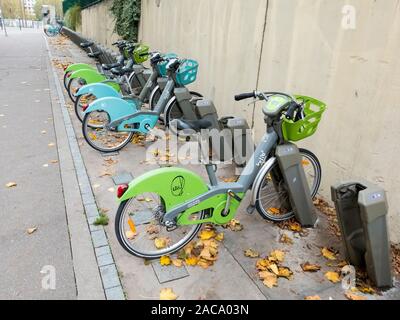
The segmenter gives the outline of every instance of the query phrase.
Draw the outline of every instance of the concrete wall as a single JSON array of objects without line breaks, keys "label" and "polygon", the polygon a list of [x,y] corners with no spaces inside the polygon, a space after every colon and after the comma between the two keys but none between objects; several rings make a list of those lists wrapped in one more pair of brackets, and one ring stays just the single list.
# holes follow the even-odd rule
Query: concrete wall
[{"label": "concrete wall", "polygon": [[106,0],[100,3],[83,10],[82,11],[82,23],[81,30],[77,30],[84,35],[84,36],[111,48],[112,43],[119,39],[119,36],[113,32],[114,28],[114,19],[109,9],[112,3],[112,0]]},{"label": "concrete wall", "polygon": [[[384,187],[389,197],[391,239],[395,242],[400,242],[400,177],[397,161],[400,155],[400,58],[400,0],[245,0],[142,0],[142,16],[139,37],[153,48],[166,52],[175,52],[184,57],[192,57],[200,62],[199,80],[192,87],[214,100],[221,115],[233,114],[246,116],[250,123],[254,123],[255,135],[258,140],[265,130],[260,105],[254,109],[244,103],[234,103],[233,94],[254,90],[279,90],[313,96],[326,102],[329,108],[316,135],[300,144],[314,151],[320,158],[323,168],[323,178],[322,195],[329,199],[329,186],[339,180],[363,177]],[[347,20],[355,8],[355,29],[351,29],[353,20]]]}]

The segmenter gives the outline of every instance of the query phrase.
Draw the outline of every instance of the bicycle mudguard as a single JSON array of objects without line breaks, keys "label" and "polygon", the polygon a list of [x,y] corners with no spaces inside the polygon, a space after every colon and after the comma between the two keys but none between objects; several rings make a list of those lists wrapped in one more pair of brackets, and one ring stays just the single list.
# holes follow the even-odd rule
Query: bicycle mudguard
[{"label": "bicycle mudguard", "polygon": [[71,64],[65,69],[64,73],[77,71],[83,69],[87,69],[97,71],[97,69],[91,65],[90,64],[80,63],[73,63],[75,64]]},{"label": "bicycle mudguard", "polygon": [[70,81],[75,78],[80,78],[85,80],[86,84],[96,83],[99,82],[103,81],[107,79],[105,76],[94,70],[88,69],[81,69],[76,71],[75,71],[69,76]]},{"label": "bicycle mudguard", "polygon": [[127,116],[138,112],[138,104],[134,101],[129,102],[120,98],[112,97],[105,97],[96,100],[90,104],[88,108],[86,109],[85,113],[89,113],[95,111],[103,111],[107,112],[110,118],[110,123],[125,116]]},{"label": "bicycle mudguard", "polygon": [[112,97],[121,98],[121,96],[119,92],[109,85],[102,83],[94,83],[83,86],[75,93],[75,96],[78,96],[86,94],[91,94],[97,98],[97,99],[107,97]]},{"label": "bicycle mudguard", "polygon": [[133,180],[129,183],[129,187],[122,197],[118,199],[119,203],[144,193],[157,193],[163,200],[165,204],[165,208],[168,212],[170,209],[208,191],[208,188],[205,182],[196,174],[184,168],[171,167],[167,168],[162,168],[153,170],[144,174]]},{"label": "bicycle mudguard", "polygon": [[[165,211],[168,212],[172,209],[187,203],[187,209],[180,214],[177,220],[177,225],[189,225],[206,223],[225,224],[232,220],[235,216],[240,202],[232,198],[229,209],[229,213],[225,216],[222,214],[226,204],[227,198],[227,193],[218,194],[201,202],[192,201],[197,197],[209,191],[207,184],[196,174],[184,168],[171,167],[153,170],[142,175],[130,182],[128,189],[118,201],[122,202],[139,195],[146,193],[156,193],[162,198],[165,205]],[[201,211],[209,209],[213,209],[213,213],[210,217],[200,220],[193,220],[192,215]],[[243,196],[242,193],[237,196]]]}]

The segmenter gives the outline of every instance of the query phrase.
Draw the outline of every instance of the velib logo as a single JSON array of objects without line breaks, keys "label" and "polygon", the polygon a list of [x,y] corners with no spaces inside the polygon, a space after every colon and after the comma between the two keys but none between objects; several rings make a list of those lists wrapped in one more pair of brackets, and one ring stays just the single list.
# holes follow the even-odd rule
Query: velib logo
[{"label": "velib logo", "polygon": [[183,193],[184,192],[185,180],[183,176],[178,176],[174,178],[171,184],[171,191],[172,195],[177,196],[181,196]]}]

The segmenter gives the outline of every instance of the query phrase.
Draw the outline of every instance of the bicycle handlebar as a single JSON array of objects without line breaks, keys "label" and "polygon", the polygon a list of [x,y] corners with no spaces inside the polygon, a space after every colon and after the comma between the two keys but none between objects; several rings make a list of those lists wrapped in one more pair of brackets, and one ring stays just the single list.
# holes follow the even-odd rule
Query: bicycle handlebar
[{"label": "bicycle handlebar", "polygon": [[240,101],[250,98],[254,98],[256,97],[255,92],[254,90],[253,92],[249,93],[245,93],[239,94],[234,96],[235,101]]}]

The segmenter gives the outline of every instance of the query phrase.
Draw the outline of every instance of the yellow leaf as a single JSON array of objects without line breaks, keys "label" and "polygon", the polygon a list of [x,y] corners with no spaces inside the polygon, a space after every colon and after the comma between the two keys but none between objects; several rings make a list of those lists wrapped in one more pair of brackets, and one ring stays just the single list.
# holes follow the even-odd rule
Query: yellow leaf
[{"label": "yellow leaf", "polygon": [[172,263],[175,267],[179,267],[178,268],[183,266],[183,260],[179,259],[172,259]]},{"label": "yellow leaf", "polygon": [[301,225],[297,222],[290,222],[289,227],[291,231],[297,232],[301,232],[302,230],[302,229]]},{"label": "yellow leaf", "polygon": [[321,298],[317,295],[313,296],[309,296],[305,297],[305,300],[321,300]]},{"label": "yellow leaf", "polygon": [[232,231],[237,232],[243,230],[243,225],[241,225],[240,221],[236,219],[232,219],[229,223],[228,226]]},{"label": "yellow leaf", "polygon": [[308,262],[307,262],[303,264],[302,263],[301,267],[304,272],[316,272],[320,270],[321,268],[322,267],[316,264],[311,264]]},{"label": "yellow leaf", "polygon": [[202,258],[198,260],[197,265],[203,268],[203,269],[207,269],[209,266],[213,265],[213,262]]},{"label": "yellow leaf", "polygon": [[339,273],[330,271],[325,273],[325,277],[330,281],[334,283],[336,283],[340,281],[340,277]]},{"label": "yellow leaf", "polygon": [[48,146],[51,147],[55,146],[55,143],[49,143]]},{"label": "yellow leaf", "polygon": [[271,207],[273,208],[269,208],[268,210],[271,214],[275,215],[279,215],[281,212],[282,211],[278,208],[277,208]]},{"label": "yellow leaf", "polygon": [[286,234],[282,234],[280,238],[279,242],[282,243],[290,245],[293,244],[293,240],[288,236]]},{"label": "yellow leaf", "polygon": [[257,270],[262,271],[266,271],[270,265],[270,262],[266,259],[259,259],[256,264],[256,266]]},{"label": "yellow leaf", "polygon": [[171,264],[171,260],[169,256],[162,256],[160,259],[160,264],[163,266],[167,266]]},{"label": "yellow leaf", "polygon": [[285,253],[284,252],[279,250],[276,250],[272,252],[271,253],[269,257],[273,259],[270,260],[281,262],[283,262],[285,257]]},{"label": "yellow leaf", "polygon": [[17,183],[15,182],[10,182],[6,184],[6,187],[9,188],[16,187],[17,185]]},{"label": "yellow leaf", "polygon": [[31,227],[33,228],[28,228],[27,231],[28,234],[30,234],[34,233],[37,229],[37,227]]},{"label": "yellow leaf", "polygon": [[157,226],[153,224],[151,224],[146,228],[146,232],[149,234],[158,234],[160,232],[160,228]]},{"label": "yellow leaf", "polygon": [[328,249],[329,248],[324,247],[321,251],[322,254],[326,259],[331,260],[336,260],[336,256],[335,253]]},{"label": "yellow leaf", "polygon": [[131,240],[135,238],[136,234],[137,233],[135,233],[130,230],[129,230],[125,232],[125,235],[127,239]]},{"label": "yellow leaf", "polygon": [[224,233],[220,232],[222,233],[218,233],[215,238],[215,240],[219,241],[223,241],[224,237]]},{"label": "yellow leaf", "polygon": [[199,235],[199,238],[202,240],[208,240],[215,237],[216,236],[216,232],[215,231],[211,229],[212,230],[209,230],[205,229],[207,230],[202,230]]},{"label": "yellow leaf", "polygon": [[290,280],[293,274],[293,273],[289,268],[285,267],[279,267],[278,269],[279,271],[278,276]]},{"label": "yellow leaf", "polygon": [[272,271],[275,275],[279,275],[279,270],[276,264],[270,264],[268,268],[271,272]]},{"label": "yellow leaf", "polygon": [[376,293],[374,289],[370,287],[361,287],[363,288],[358,288],[359,291],[366,294],[371,294],[371,295]]},{"label": "yellow leaf", "polygon": [[160,300],[176,300],[178,296],[175,294],[171,288],[162,288],[160,292]]},{"label": "yellow leaf", "polygon": [[209,261],[213,261],[217,260],[217,253],[218,253],[216,249],[212,247],[204,247],[204,248],[201,252],[199,256],[201,259]]},{"label": "yellow leaf", "polygon": [[197,264],[198,260],[198,258],[194,256],[190,257],[189,257],[185,259],[185,263],[189,266],[195,266]]},{"label": "yellow leaf", "polygon": [[155,238],[154,243],[157,249],[162,249],[166,247],[167,243],[167,239],[165,238]]},{"label": "yellow leaf", "polygon": [[367,298],[363,296],[360,296],[350,292],[346,292],[345,295],[348,300],[360,301],[367,300]]},{"label": "yellow leaf", "polygon": [[90,139],[94,141],[97,140],[97,136],[93,133],[90,133],[89,136]]},{"label": "yellow leaf", "polygon": [[259,252],[256,251],[250,248],[244,251],[244,255],[247,257],[254,258],[256,258],[260,256]]},{"label": "yellow leaf", "polygon": [[269,288],[272,288],[277,286],[277,279],[278,279],[276,275],[272,273],[267,271],[264,271],[259,273],[259,277],[263,280],[263,284]]},{"label": "yellow leaf", "polygon": [[305,166],[309,165],[311,163],[307,160],[302,160],[302,165]]}]

